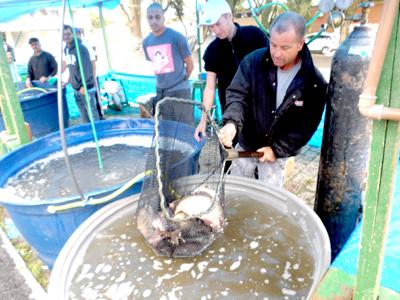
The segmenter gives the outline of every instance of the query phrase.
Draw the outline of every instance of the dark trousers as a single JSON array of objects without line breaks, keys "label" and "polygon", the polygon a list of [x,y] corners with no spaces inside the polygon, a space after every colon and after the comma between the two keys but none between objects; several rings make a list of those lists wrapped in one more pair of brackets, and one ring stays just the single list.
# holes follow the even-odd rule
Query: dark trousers
[{"label": "dark trousers", "polygon": [[[193,105],[184,103],[178,103],[177,101],[176,106],[167,108],[170,110],[170,117],[166,116],[165,117],[174,121],[181,121],[192,125],[194,122],[194,109]],[[152,104],[153,108],[153,115],[155,114],[155,110],[157,102],[167,97],[172,97],[184,99],[191,100],[191,93],[190,88],[186,89],[178,90],[171,90],[173,91],[160,89],[157,88],[157,95],[151,99]],[[165,110],[162,112],[165,113]]]},{"label": "dark trousers", "polygon": [[95,121],[100,120],[100,117],[97,109],[96,108],[96,97],[95,99],[96,89],[92,88],[88,90],[89,102],[90,107],[87,107],[87,103],[86,100],[85,95],[80,94],[80,92],[76,90],[74,91],[76,102],[77,105],[80,112],[81,119],[83,123],[86,123],[90,121],[88,111],[91,110],[94,122]]}]

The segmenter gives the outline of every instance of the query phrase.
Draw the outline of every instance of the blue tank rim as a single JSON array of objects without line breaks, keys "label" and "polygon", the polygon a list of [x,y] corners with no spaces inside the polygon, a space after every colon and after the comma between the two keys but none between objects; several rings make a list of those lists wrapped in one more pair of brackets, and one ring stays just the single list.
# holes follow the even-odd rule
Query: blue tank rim
[{"label": "blue tank rim", "polygon": [[[120,136],[143,134],[144,133],[153,136],[154,128],[154,121],[151,119],[144,119],[117,118],[109,120],[104,120],[95,122],[96,129],[100,132],[105,132],[100,130],[105,128],[112,129],[107,132],[115,130],[115,136]],[[0,204],[19,207],[21,206],[38,207],[71,202],[80,201],[79,195],[72,196],[59,198],[51,198],[39,201],[24,201],[24,199],[18,199],[18,201],[14,201],[7,199],[0,199]],[[20,147],[0,158],[0,170],[7,161],[11,160],[20,153],[30,153],[29,149],[36,145],[45,144],[46,140],[53,143],[60,140],[59,131],[41,137],[30,143]],[[26,159],[22,161],[7,172],[0,173],[0,188],[2,188],[8,179],[13,176],[19,171],[34,161]],[[74,137],[82,137],[82,133],[91,132],[91,126],[89,122],[89,124],[77,125],[64,130],[68,141]],[[99,189],[93,192],[86,193],[85,195],[88,199],[94,196],[101,197],[106,195],[121,187],[126,182],[104,189]],[[205,145],[204,139],[199,143],[193,138],[196,143],[190,144],[195,146],[195,151],[184,159],[189,159],[196,155],[200,149]],[[35,158],[38,160],[47,156],[57,151],[61,151],[61,146],[51,148],[42,155]],[[69,147],[93,140],[90,135],[86,140],[81,140],[75,143],[67,143]],[[132,128],[138,129],[132,133]],[[108,138],[113,137],[114,135],[107,135]],[[103,135],[98,135],[99,140]],[[117,126],[122,126],[123,128]]]},{"label": "blue tank rim", "polygon": [[[20,95],[18,95],[19,100],[21,104],[27,102],[35,101],[35,100],[57,93],[57,89],[51,88],[46,88],[46,93],[39,93],[24,97],[23,97]],[[64,93],[65,92],[65,88],[63,88]]]}]

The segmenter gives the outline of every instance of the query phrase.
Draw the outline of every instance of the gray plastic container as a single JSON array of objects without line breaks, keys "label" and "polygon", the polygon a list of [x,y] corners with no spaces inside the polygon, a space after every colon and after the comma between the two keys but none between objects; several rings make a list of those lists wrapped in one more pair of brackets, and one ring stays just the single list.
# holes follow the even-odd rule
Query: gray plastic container
[{"label": "gray plastic container", "polygon": [[[240,177],[227,176],[225,183],[225,195],[229,202],[229,196],[238,196],[242,195],[263,201],[268,201],[268,204],[289,217],[296,213],[299,217],[299,227],[303,229],[312,247],[312,255],[314,259],[314,267],[313,282],[307,297],[309,298],[315,289],[330,265],[331,257],[331,249],[328,235],[322,223],[317,215],[300,199],[294,195],[282,189],[270,187],[259,181]],[[75,273],[81,264],[85,263],[83,258],[87,249],[95,238],[98,233],[107,228],[122,217],[135,213],[139,195],[110,204],[98,211],[88,219],[78,228],[65,245],[57,259],[51,275],[48,292],[50,299],[68,299],[68,295],[72,282]]]}]

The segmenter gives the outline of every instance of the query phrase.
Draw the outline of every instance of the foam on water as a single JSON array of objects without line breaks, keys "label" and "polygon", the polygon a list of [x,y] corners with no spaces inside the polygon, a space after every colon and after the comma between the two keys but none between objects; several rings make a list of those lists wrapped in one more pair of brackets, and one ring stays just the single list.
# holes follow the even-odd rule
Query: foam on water
[{"label": "foam on water", "polygon": [[[97,156],[94,142],[84,143],[68,148],[71,164],[83,193],[93,192],[110,188],[125,182],[144,171],[147,152],[152,143],[152,136],[144,135],[129,135],[109,138],[99,140],[104,169],[100,170],[98,166]],[[27,201],[39,202],[77,195],[72,179],[67,171],[62,150],[34,162],[22,169],[7,181],[4,188],[0,188],[0,197],[16,202]],[[190,145],[181,141],[173,141],[180,145],[181,152],[176,156],[182,158],[193,150]]]},{"label": "foam on water", "polygon": [[[212,244],[201,256],[184,259],[169,259],[155,256],[136,228],[134,215],[116,221],[110,226],[98,234],[102,236],[93,240],[83,257],[82,264],[74,275],[74,280],[69,291],[71,295],[95,295],[101,299],[112,285],[118,285],[112,289],[124,296],[127,290],[132,291],[128,298],[175,299],[247,299],[251,297],[259,299],[305,299],[311,286],[314,267],[310,246],[311,242],[298,226],[273,208],[263,203],[249,199],[232,198],[227,201],[226,215],[228,224],[223,235]],[[100,281],[97,275],[89,280],[87,275],[97,269],[104,278]],[[260,224],[274,223],[267,229]],[[121,284],[126,284],[123,290],[118,288]],[[266,250],[271,248],[275,248],[270,253]],[[126,248],[124,252],[119,251],[122,247]],[[134,283],[134,288],[127,283]],[[74,284],[79,278],[79,283]],[[133,222],[127,222],[128,218]],[[92,291],[96,287],[96,292]]]}]

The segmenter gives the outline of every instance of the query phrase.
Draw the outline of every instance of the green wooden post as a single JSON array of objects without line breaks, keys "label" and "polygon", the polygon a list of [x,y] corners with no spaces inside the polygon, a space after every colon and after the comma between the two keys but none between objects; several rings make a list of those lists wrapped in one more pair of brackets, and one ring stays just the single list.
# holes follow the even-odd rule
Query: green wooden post
[{"label": "green wooden post", "polygon": [[102,31],[103,37],[106,53],[108,68],[110,71],[112,66],[111,62],[111,58],[109,49],[107,36],[105,28],[105,24],[103,14],[102,7],[102,3],[99,3],[99,17]]},{"label": "green wooden post", "polygon": [[[379,293],[379,289],[381,277],[385,243],[389,225],[394,186],[394,181],[398,160],[400,135],[398,122],[388,121],[374,121],[373,130],[366,197],[366,202],[363,220],[361,241],[361,245],[354,296],[354,300],[365,299],[377,299]],[[386,56],[377,94],[378,103],[390,107],[400,108],[400,88],[398,84],[400,80],[400,73],[399,69],[400,61],[400,41],[399,14],[392,30],[392,35]]]},{"label": "green wooden post", "polygon": [[[4,41],[2,35],[0,35],[0,105],[8,137],[9,137],[8,141],[13,145],[8,148],[13,148],[22,144],[28,143],[29,141],[28,133],[25,125],[21,107],[16,93],[16,89],[12,77],[9,65],[7,61],[6,53],[3,46]],[[15,135],[15,141],[10,137]]]},{"label": "green wooden post", "polygon": [[[379,294],[379,299],[400,299],[400,294],[380,287],[384,249],[391,212],[391,203],[393,196],[394,181],[398,160],[400,137],[400,124],[392,121],[374,121],[373,130],[366,201],[364,212],[360,254],[359,259],[357,277],[355,278],[340,270],[333,268],[328,271],[312,298],[313,300],[350,299],[352,294],[354,300],[365,299],[377,299]],[[385,62],[377,93],[378,103],[390,107],[400,107],[400,88],[397,84],[400,80],[400,71],[398,67],[400,63],[400,27],[398,15],[392,32],[392,36],[385,59]],[[354,294],[352,291],[354,285]]]}]

